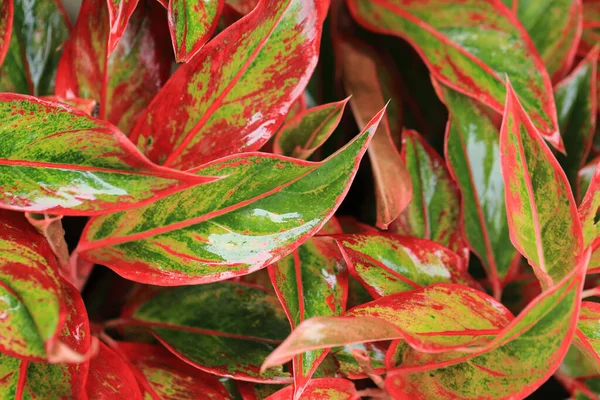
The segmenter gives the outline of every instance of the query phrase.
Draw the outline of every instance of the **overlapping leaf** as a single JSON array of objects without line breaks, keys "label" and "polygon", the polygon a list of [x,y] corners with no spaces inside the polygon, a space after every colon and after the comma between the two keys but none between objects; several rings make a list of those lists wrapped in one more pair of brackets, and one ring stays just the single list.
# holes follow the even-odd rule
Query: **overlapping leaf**
[{"label": "overlapping leaf", "polygon": [[439,84],[437,88],[450,113],[450,119],[447,127],[445,152],[449,169],[460,189],[462,201],[462,221],[465,239],[471,249],[481,260],[485,267],[495,296],[499,296],[502,284],[508,274],[516,251],[510,241],[504,196],[504,185],[500,169],[499,133],[492,120],[475,101],[451,89]]},{"label": "overlapping leaf", "polygon": [[112,53],[126,30],[127,25],[131,16],[136,8],[139,0],[108,0],[107,3],[108,7],[110,34],[109,32],[108,46],[107,50],[109,54]]},{"label": "overlapping leaf", "polygon": [[2,0],[0,3],[0,67],[3,62],[9,47],[12,30],[13,19],[14,11],[14,4],[13,0]]},{"label": "overlapping leaf", "polygon": [[[184,286],[161,292],[126,311],[124,323],[143,327],[152,333],[172,352],[189,363],[200,369],[217,375],[258,382],[285,382],[290,380],[290,375],[281,368],[268,369],[263,375],[259,373],[260,365],[265,357],[289,332],[289,326],[284,312],[275,296],[256,286],[231,282],[222,282],[209,285]],[[172,304],[178,304],[177,311],[172,308]]]},{"label": "overlapping leaf", "polygon": [[401,155],[412,181],[412,198],[408,206],[394,221],[390,226],[390,231],[404,235],[432,240],[441,244],[461,255],[465,253],[465,248],[460,227],[460,193],[443,160],[425,141],[416,131],[406,130],[403,134]]},{"label": "overlapping leaf", "polygon": [[339,372],[349,379],[361,379],[369,377],[358,363],[353,353],[357,351],[367,354],[370,360],[372,369],[375,373],[382,374],[385,372],[385,366],[386,346],[376,342],[370,342],[368,343],[362,343],[333,348],[332,347],[330,355],[334,357],[338,365]]},{"label": "overlapping leaf", "polygon": [[69,35],[69,19],[62,7],[62,2],[55,0],[8,0],[12,5],[14,13],[12,20],[12,33],[10,37],[6,31],[6,19],[11,10],[11,5],[8,5],[8,13],[5,15],[7,0],[4,0],[0,6],[0,22],[0,35],[3,39],[0,43],[0,62],[4,53],[6,44],[1,42],[10,38],[10,42],[4,61],[0,66],[0,91],[37,95],[48,95],[53,93],[56,68],[61,52],[61,46]]},{"label": "overlapping leaf", "polygon": [[131,135],[133,142],[155,162],[181,169],[194,168],[208,161],[244,150],[251,151],[260,148],[281,125],[291,105],[303,91],[316,64],[319,48],[322,24],[329,2],[321,0],[283,0],[275,3],[261,2],[253,12],[228,28],[211,41],[189,62],[180,67],[157,96],[148,109],[138,121]]},{"label": "overlapping leaf", "polygon": [[259,1],[260,0],[225,0],[226,4],[234,9],[243,16],[251,12],[255,8]]},{"label": "overlapping leaf", "polygon": [[[322,378],[309,381],[305,393],[305,398],[313,400],[357,400],[361,398],[355,388],[353,383],[344,379],[334,378]],[[266,400],[289,400],[293,399],[294,390],[294,386],[289,386],[268,397]]]},{"label": "overlapping leaf", "polygon": [[102,343],[100,343],[98,353],[90,360],[89,367],[89,371],[86,383],[86,390],[87,396],[91,399],[139,400],[143,399],[142,394],[139,388],[134,375],[128,365],[119,355]]},{"label": "overlapping leaf", "polygon": [[109,52],[108,43],[112,37],[109,28],[109,11],[105,0],[84,0],[72,37],[67,44],[61,59],[57,75],[56,94],[66,100],[76,96],[95,100],[99,103],[98,117],[107,120],[116,125],[128,135],[138,117],[168,79],[170,74],[172,57],[168,37],[165,12],[155,1],[141,0],[113,52]]},{"label": "overlapping leaf", "polygon": [[242,400],[264,400],[271,395],[284,388],[285,386],[281,385],[265,384],[236,381],[236,387]]},{"label": "overlapping leaf", "polygon": [[[335,242],[326,238],[311,238],[288,256],[268,267],[272,283],[293,329],[306,319],[317,316],[324,316],[341,315],[345,310],[345,304],[348,294],[348,276],[340,253]],[[301,398],[303,392],[311,377],[326,355],[326,351],[320,350],[313,352],[309,352],[296,356],[293,363],[295,387],[294,398]]]},{"label": "overlapping leaf", "polygon": [[383,114],[383,109],[358,137],[341,150],[321,163],[313,163],[260,153],[249,153],[224,158],[194,170],[198,175],[222,178],[206,187],[196,187],[130,212],[117,213],[91,220],[85,231],[78,247],[80,255],[90,261],[106,265],[125,277],[141,282],[166,285],[205,283],[250,273],[284,257],[320,229],[336,210],[348,189],[370,140]]},{"label": "overlapping leaf", "polygon": [[327,140],[336,128],[341,118],[349,98],[342,101],[328,104],[309,109],[298,114],[286,122],[277,133],[274,139],[273,153],[306,160]]},{"label": "overlapping leaf", "polygon": [[600,303],[582,302],[581,311],[577,325],[576,342],[581,350],[582,349],[588,358],[593,361],[597,369],[600,370]]},{"label": "overlapping leaf", "polygon": [[559,132],[550,79],[538,54],[527,33],[514,14],[498,0],[471,0],[459,2],[448,0],[437,0],[430,2],[399,0],[347,0],[352,15],[362,25],[377,32],[401,36],[412,44],[423,58],[436,79],[458,91],[483,102],[501,114],[504,109],[505,87],[504,74],[508,74],[524,106],[543,136],[558,149],[563,148]]},{"label": "overlapping leaf", "polygon": [[592,254],[588,270],[588,273],[595,273],[600,271],[600,221],[598,217],[598,212],[600,208],[600,168],[596,168],[592,177],[584,198],[579,208],[579,215],[583,231],[583,237],[584,247],[592,247]]},{"label": "overlapping leaf", "polygon": [[114,126],[92,118],[67,106],[43,101],[31,97],[6,93],[0,95],[0,173],[2,177],[0,196],[0,207],[14,210],[53,214],[76,215],[92,215],[139,206],[195,184],[214,180],[173,171],[154,165],[138,152]]}]

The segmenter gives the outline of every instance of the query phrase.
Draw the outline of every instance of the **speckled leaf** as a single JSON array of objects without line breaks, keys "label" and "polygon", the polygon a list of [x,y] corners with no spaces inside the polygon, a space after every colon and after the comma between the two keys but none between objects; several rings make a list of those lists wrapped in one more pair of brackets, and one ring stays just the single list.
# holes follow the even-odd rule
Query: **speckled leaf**
[{"label": "speckled leaf", "polygon": [[517,16],[528,32],[549,74],[555,81],[565,75],[572,65],[577,49],[581,35],[583,18],[581,0],[517,0]]},{"label": "speckled leaf", "polygon": [[[379,229],[387,229],[388,225],[405,209],[411,200],[412,192],[410,177],[393,141],[387,116],[385,116],[380,125],[369,148],[368,152],[374,179],[377,217],[376,224]],[[359,42],[340,39],[337,53],[341,58],[342,72],[342,78],[347,94],[351,95],[350,104],[353,113],[359,127],[364,127],[371,115],[384,106],[385,101],[378,77],[376,61],[371,58],[365,45]]]},{"label": "speckled leaf", "polygon": [[80,255],[89,261],[106,265],[126,278],[147,283],[166,285],[194,284],[211,282],[248,274],[284,257],[319,230],[334,213],[348,189],[370,140],[383,114],[383,109],[371,122],[365,131],[340,151],[321,163],[313,163],[260,153],[251,153],[226,157],[192,171],[202,175],[223,178],[204,188],[196,187],[130,212],[117,213],[91,220],[85,230],[78,247]]},{"label": "speckled leaf", "polygon": [[594,273],[599,272],[600,264],[600,221],[598,218],[598,212],[600,208],[600,168],[596,168],[579,209],[579,215],[581,222],[583,231],[584,247],[592,247],[592,255],[588,269],[588,273]]},{"label": "speckled leaf", "polygon": [[[221,282],[209,285],[184,286],[161,292],[129,309],[124,317],[126,323],[145,327],[172,352],[197,368],[210,373],[242,380],[273,383],[290,381],[290,375],[281,368],[273,368],[260,375],[259,368],[263,360],[289,332],[289,326],[284,312],[275,296],[256,286],[231,282]],[[178,306],[175,310],[171,307],[175,302]]]},{"label": "speckled leaf", "polygon": [[169,43],[165,12],[156,1],[142,0],[131,17],[119,42],[111,53],[107,53],[109,37],[109,12],[105,0],[84,0],[72,35],[61,58],[57,75],[56,94],[68,100],[74,96],[96,100],[99,104],[98,117],[109,121],[119,127],[125,134],[129,134],[138,117],[149,104],[170,76],[172,53]]},{"label": "speckled leaf", "polygon": [[186,400],[190,399],[227,400],[231,399],[225,388],[214,375],[210,375],[195,368],[182,361],[161,346],[147,344],[118,342],[117,347],[121,356],[128,361],[137,378],[143,394],[148,398],[164,400]]},{"label": "speckled leaf", "polygon": [[[4,62],[0,67],[0,91],[37,95],[48,95],[53,93],[56,68],[61,52],[61,46],[69,35],[69,19],[62,7],[61,1],[55,0],[9,0],[8,3],[13,3],[14,13],[12,24],[12,33]],[[0,55],[3,55],[3,49],[2,39],[0,39]],[[6,41],[10,37],[2,35],[2,28],[0,27],[0,34]],[[1,15],[0,19],[5,17],[4,10],[0,10]]]},{"label": "speckled leaf", "polygon": [[109,19],[109,30],[110,28],[108,43],[108,54],[112,53],[126,30],[127,25],[138,4],[138,0],[107,0]]},{"label": "speckled leaf", "polygon": [[405,130],[402,137],[402,150],[401,155],[412,181],[412,198],[408,206],[390,226],[389,231],[408,236],[427,239],[437,242],[460,254],[464,254],[465,246],[460,228],[460,195],[457,185],[452,179],[444,161],[425,141],[417,132],[410,130]]},{"label": "speckled leaf", "polygon": [[600,369],[600,303],[596,303],[584,301],[581,305],[581,309],[577,326],[576,338],[575,342],[577,346],[594,364],[599,371]]},{"label": "speckled leaf", "polygon": [[285,123],[277,133],[274,139],[273,153],[306,160],[326,141],[338,126],[346,105],[348,98],[339,102],[331,103],[309,109],[295,116]]},{"label": "speckled leaf", "polygon": [[524,106],[543,136],[559,150],[563,148],[558,126],[550,79],[538,54],[526,31],[511,11],[498,0],[469,0],[458,2],[451,0],[419,1],[399,0],[347,0],[352,15],[362,25],[377,32],[399,36],[410,42],[420,54],[436,79],[458,91],[481,101],[498,112],[503,113],[506,93],[504,74],[508,74]]},{"label": "speckled leaf", "polygon": [[[323,378],[319,379],[314,379],[309,381],[305,391],[304,398],[312,400],[358,400],[361,398],[355,388],[353,383],[344,379],[334,378]],[[292,400],[294,393],[294,386],[289,386],[268,397],[266,400]]]},{"label": "speckled leaf", "polygon": [[494,295],[498,298],[516,252],[510,241],[504,194],[504,185],[500,168],[499,133],[492,120],[474,100],[439,83],[436,88],[449,111],[450,117],[446,132],[445,153],[449,169],[461,192],[462,221],[465,240],[471,249],[479,258],[485,267]]},{"label": "speckled leaf", "polygon": [[211,41],[191,60],[178,69],[138,121],[131,135],[132,140],[153,161],[180,169],[194,168],[216,158],[243,151],[257,150],[271,137],[283,122],[289,108],[304,89],[317,62],[322,25],[328,6],[329,0],[284,0],[276,2],[260,2],[254,11],[228,28]]},{"label": "speckled leaf", "polygon": [[32,97],[6,93],[0,95],[0,171],[2,178],[0,194],[0,207],[14,210],[63,215],[92,215],[139,206],[193,185],[215,180],[169,170],[152,164],[113,126],[62,104],[46,102]]},{"label": "speckled leaf", "polygon": [[435,283],[448,282],[457,283],[480,289],[479,285],[469,274],[461,258],[446,248],[432,241],[399,235],[375,233],[369,234],[360,234],[335,236],[352,276],[362,283],[372,297],[377,298],[400,292],[412,290]]},{"label": "speckled leaf", "polygon": [[14,10],[14,0],[1,0],[0,5],[0,66],[2,66],[4,59],[9,48],[12,30]]},{"label": "speckled leaf", "polygon": [[[346,301],[348,294],[348,273],[344,264],[343,258],[335,242],[330,239],[314,237],[310,239],[291,254],[268,267],[269,274],[276,293],[284,309],[293,330],[306,319],[317,316],[324,316],[341,315],[345,310]],[[295,389],[294,398],[301,398],[303,392],[312,375],[327,354],[325,350],[306,353],[296,356],[293,361]]]},{"label": "speckled leaf", "polygon": [[195,55],[210,38],[217,26],[221,12],[224,6],[225,0],[169,0],[168,7],[171,38],[177,61],[180,62],[188,62]]},{"label": "speckled leaf", "polygon": [[89,372],[86,383],[86,391],[88,398],[93,399],[136,400],[142,400],[143,398],[133,373],[125,361],[119,355],[102,343],[100,343],[98,353],[89,361]]},{"label": "speckled leaf", "polygon": [[567,155],[558,154],[557,158],[564,170],[575,193],[575,198],[579,198],[579,192],[577,176],[587,159],[591,148],[596,128],[596,112],[597,108],[596,89],[596,80],[598,56],[598,48],[594,48],[587,56],[566,78],[559,83],[555,89],[555,95],[560,128]]},{"label": "speckled leaf", "polygon": [[559,282],[571,271],[583,249],[583,238],[576,207],[567,178],[551,151],[538,134],[537,130],[521,106],[509,82],[507,89],[506,109],[502,124],[500,136],[501,168],[506,190],[505,197],[511,240],[517,249],[527,258],[543,288],[551,287]]}]

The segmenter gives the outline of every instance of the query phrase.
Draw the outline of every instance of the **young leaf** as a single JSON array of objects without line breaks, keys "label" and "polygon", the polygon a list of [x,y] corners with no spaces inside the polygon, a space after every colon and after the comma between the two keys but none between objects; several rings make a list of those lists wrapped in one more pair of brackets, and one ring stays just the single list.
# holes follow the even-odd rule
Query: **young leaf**
[{"label": "young leaf", "polygon": [[168,9],[171,38],[177,62],[188,62],[202,47],[210,38],[217,26],[221,12],[226,0],[169,0]]},{"label": "young leaf", "polygon": [[[14,13],[12,20],[12,35],[8,35],[1,27],[6,23],[0,21],[0,32],[4,33],[2,38],[10,43],[4,61],[1,65],[0,72],[0,91],[35,95],[36,96],[53,94],[56,68],[61,54],[60,50],[63,43],[69,36],[69,19],[62,6],[61,0],[8,0],[12,5]],[[4,13],[4,5],[0,5],[1,20],[9,16]],[[0,60],[3,50],[8,43],[2,43],[0,47]],[[10,5],[7,12],[11,12]]]},{"label": "young leaf", "polygon": [[309,109],[295,116],[285,123],[277,133],[274,139],[273,153],[306,160],[327,140],[337,127],[340,121],[346,105],[348,98],[339,102],[327,104]]},{"label": "young leaf", "polygon": [[317,62],[322,24],[329,2],[325,0],[284,0],[273,3],[261,1],[253,12],[228,28],[211,41],[191,60],[178,69],[137,122],[131,135],[132,141],[155,162],[180,169],[190,169],[217,158],[242,151],[253,151],[261,147],[282,124],[289,108],[304,89]]},{"label": "young leaf", "polygon": [[334,236],[342,252],[352,276],[360,282],[374,298],[419,288],[430,284],[446,282],[459,283],[479,289],[479,284],[469,275],[462,259],[450,250],[432,241],[415,238],[389,234],[374,233],[370,234],[338,235]]},{"label": "young leaf", "polygon": [[47,102],[28,96],[5,93],[0,95],[0,140],[3,144],[0,150],[0,173],[3,177],[0,194],[0,207],[14,210],[63,215],[93,215],[140,206],[192,185],[215,180],[158,167],[151,163],[112,125],[92,118],[79,111],[61,104]]},{"label": "young leaf", "polygon": [[592,250],[592,255],[589,266],[588,273],[596,273],[600,267],[600,220],[598,216],[600,209],[600,168],[596,168],[584,198],[579,208],[579,215],[583,231],[583,243],[584,247],[590,246]]},{"label": "young leaf", "polygon": [[321,163],[312,163],[260,153],[249,153],[224,158],[194,170],[196,173],[221,179],[202,189],[197,187],[130,212],[118,213],[89,221],[77,250],[85,260],[106,265],[128,279],[152,284],[171,285],[208,283],[250,273],[278,260],[291,252],[321,228],[333,214],[344,197],[358,168],[359,163],[383,114],[383,109],[358,137],[338,152]]},{"label": "young leaf", "polygon": [[138,0],[107,0],[108,7],[109,23],[110,32],[109,35],[107,53],[109,54],[113,52],[122,36],[124,35],[128,23],[138,4]]},{"label": "young leaf", "polygon": [[446,130],[445,153],[449,169],[461,192],[462,221],[465,239],[471,249],[480,259],[486,269],[495,297],[499,298],[503,283],[507,277],[516,252],[510,241],[504,194],[504,185],[500,169],[499,133],[493,122],[476,101],[441,84],[436,84],[436,89],[449,111],[450,117]]},{"label": "young leaf", "polygon": [[507,86],[506,109],[502,124],[500,136],[501,168],[506,190],[505,196],[511,240],[517,249],[527,258],[543,288],[552,287],[560,281],[571,271],[583,249],[583,238],[574,199],[566,176],[551,151],[538,134],[536,129],[520,104],[509,82]]},{"label": "young leaf", "polygon": [[[470,0],[458,2],[449,0],[436,0],[432,2],[393,0],[347,0],[352,16],[362,25],[376,32],[399,36],[410,42],[424,59],[434,77],[444,84],[458,91],[481,101],[498,112],[503,113],[506,94],[504,73],[510,77],[522,103],[545,139],[562,152],[563,148],[558,126],[550,79],[538,54],[526,31],[510,10],[498,0]],[[431,12],[433,6],[437,12]]]},{"label": "young leaf", "polygon": [[[268,369],[263,375],[259,373],[261,362],[289,332],[289,325],[276,297],[257,286],[231,282],[222,282],[209,285],[184,286],[161,292],[128,309],[124,316],[124,324],[143,327],[150,332],[173,353],[195,367],[212,374],[248,381],[278,383],[290,381],[290,375],[281,368]],[[177,312],[170,305],[178,303]]]},{"label": "young leaf", "polygon": [[396,233],[412,237],[428,239],[437,242],[461,255],[465,253],[465,248],[459,224],[460,210],[460,193],[455,183],[452,179],[443,160],[425,141],[416,131],[405,130],[403,134],[401,155],[412,181],[412,198],[408,206],[394,221],[390,226],[390,231]]},{"label": "young leaf", "polygon": [[[358,400],[361,398],[355,388],[353,383],[347,380],[336,378],[323,378],[319,379],[313,379],[309,381],[304,395],[306,399],[317,400]],[[294,386],[289,386],[268,397],[266,400],[292,400],[294,393]]]},{"label": "young leaf", "polygon": [[9,48],[12,30],[14,10],[14,0],[1,0],[0,3],[0,65],[1,67],[7,52]]},{"label": "young leaf", "polygon": [[555,81],[565,75],[572,65],[581,35],[582,27],[582,7],[581,0],[517,0],[517,16],[528,32],[549,74]]},{"label": "young leaf", "polygon": [[99,103],[98,117],[107,120],[116,125],[125,133],[129,134],[138,117],[151,101],[170,76],[172,58],[164,9],[154,1],[146,0],[141,1],[132,15],[115,50],[109,53],[108,43],[111,36],[109,29],[109,11],[105,0],[84,0],[72,35],[61,58],[57,75],[56,94],[65,99],[70,99],[76,96],[95,100]]},{"label": "young leaf", "polygon": [[599,48],[594,48],[568,76],[558,84],[555,90],[555,95],[558,113],[559,123],[562,134],[567,156],[560,154],[557,157],[563,168],[575,193],[575,198],[579,198],[579,192],[577,176],[586,161],[590,151],[595,134],[596,126],[597,101],[596,96],[596,79]]},{"label": "young leaf", "polygon": [[[314,237],[310,239],[288,256],[268,267],[269,274],[277,295],[285,311],[291,326],[293,330],[306,319],[317,316],[324,316],[341,315],[345,310],[345,305],[348,294],[348,274],[337,246],[331,239]],[[295,357],[293,362],[294,372],[294,398],[301,398],[303,392],[311,377],[326,355],[326,351],[321,350],[302,354]]]},{"label": "young leaf", "polygon": [[89,372],[86,384],[86,393],[90,399],[138,400],[143,400],[142,394],[139,388],[134,375],[128,365],[119,355],[102,343],[100,343],[99,352],[90,360],[89,367]]}]

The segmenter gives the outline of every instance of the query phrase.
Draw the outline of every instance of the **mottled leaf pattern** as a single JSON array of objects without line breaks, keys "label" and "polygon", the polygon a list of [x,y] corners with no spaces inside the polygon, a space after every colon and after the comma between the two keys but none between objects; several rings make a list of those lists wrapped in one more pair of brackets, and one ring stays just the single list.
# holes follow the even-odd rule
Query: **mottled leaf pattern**
[{"label": "mottled leaf pattern", "polygon": [[577,325],[577,337],[575,342],[588,358],[590,360],[592,360],[596,368],[600,368],[600,304],[584,301],[581,305],[581,309],[579,319]]}]

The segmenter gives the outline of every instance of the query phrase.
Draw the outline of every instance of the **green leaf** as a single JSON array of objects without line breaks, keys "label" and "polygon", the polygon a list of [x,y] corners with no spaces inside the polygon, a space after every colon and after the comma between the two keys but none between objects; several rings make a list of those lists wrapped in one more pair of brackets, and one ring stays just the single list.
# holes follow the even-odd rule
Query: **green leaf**
[{"label": "green leaf", "polygon": [[86,228],[78,248],[79,254],[88,261],[106,265],[128,279],[155,284],[170,285],[207,283],[250,273],[278,260],[291,252],[321,228],[333,214],[344,197],[356,172],[360,161],[383,114],[383,109],[360,135],[338,152],[321,163],[313,163],[260,153],[251,153],[227,157],[191,171],[201,175],[221,178],[208,186],[196,187],[130,212],[117,213],[91,220]]},{"label": "green leaf", "polygon": [[[289,326],[284,312],[275,296],[255,286],[228,281],[208,285],[184,286],[158,293],[130,309],[124,317],[126,324],[143,327],[154,334],[170,351],[199,369],[216,375],[251,381],[276,383],[290,381],[290,375],[281,368],[268,369],[263,375],[259,373],[260,363],[289,332]],[[174,303],[178,305],[176,309],[171,308]]]},{"label": "green leaf", "polygon": [[596,303],[583,301],[581,305],[581,309],[577,326],[576,338],[575,343],[580,350],[592,361],[597,371],[600,371],[600,304]]},{"label": "green leaf", "polygon": [[526,31],[510,10],[496,0],[470,0],[458,2],[449,0],[421,1],[383,0],[347,0],[351,14],[360,24],[379,33],[401,36],[417,49],[436,79],[458,91],[481,101],[499,113],[503,113],[506,94],[504,75],[508,74],[522,103],[543,136],[559,150],[563,149],[558,126],[550,79],[538,54]]},{"label": "green leaf", "polygon": [[159,167],[151,163],[112,125],[92,118],[79,111],[65,105],[47,102],[28,96],[5,93],[0,95],[0,174],[2,178],[0,188],[0,207],[21,211],[65,215],[93,215],[140,206],[192,185],[215,180]]},{"label": "green leaf", "polygon": [[339,102],[331,103],[309,109],[295,116],[284,124],[277,133],[274,139],[273,153],[306,160],[327,140],[337,127],[340,121],[346,105],[348,98]]},{"label": "green leaf", "polygon": [[592,176],[585,195],[579,209],[579,216],[582,224],[584,247],[590,246],[592,250],[592,254],[588,269],[588,274],[591,274],[600,272],[600,221],[598,217],[598,212],[600,209],[600,168],[596,168],[596,163],[591,163],[586,169],[588,173],[593,172]]}]

